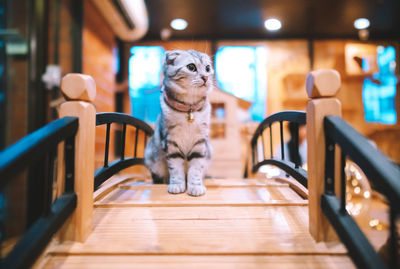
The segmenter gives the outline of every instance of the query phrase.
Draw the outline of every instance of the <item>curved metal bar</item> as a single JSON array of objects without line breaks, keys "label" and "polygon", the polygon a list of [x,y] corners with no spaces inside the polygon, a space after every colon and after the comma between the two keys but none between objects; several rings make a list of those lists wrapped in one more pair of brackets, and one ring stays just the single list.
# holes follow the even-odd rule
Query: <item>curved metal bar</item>
[{"label": "curved metal bar", "polygon": [[294,178],[302,185],[307,188],[308,184],[307,179],[307,171],[300,167],[298,168],[295,167],[295,164],[292,163],[287,161],[275,159],[267,159],[260,162],[253,166],[253,173],[256,173],[261,166],[266,165],[273,165],[278,167]]},{"label": "curved metal bar", "polygon": [[118,159],[113,162],[109,163],[109,167],[101,167],[97,169],[96,169],[95,173],[94,184],[94,190],[97,190],[102,183],[115,174],[120,171],[126,168],[136,165],[144,165],[144,159],[142,158],[126,158],[122,160]]},{"label": "curved metal bar", "polygon": [[[108,164],[108,152],[109,134],[107,134],[106,145],[105,165],[95,171],[94,188],[97,189],[102,183],[115,174],[120,171],[131,166],[138,165],[144,165],[144,158],[137,158],[137,143],[139,130],[143,131],[145,139],[150,136],[154,133],[153,129],[146,123],[143,121],[126,114],[122,113],[113,112],[111,113],[100,113],[96,114],[96,126],[107,124],[107,133],[109,132],[109,126],[113,123],[118,123],[123,125],[122,144],[123,147],[121,151],[122,155],[121,158],[114,161]],[[130,125],[136,128],[135,139],[134,157],[130,158],[125,158],[125,149],[126,125]]]},{"label": "curved metal bar", "polygon": [[132,126],[137,127],[142,130],[148,135],[152,135],[154,131],[153,130],[148,124],[141,120],[133,117],[129,115],[123,113],[113,112],[109,112],[105,113],[97,113],[96,116],[96,126],[109,123],[116,123],[127,124]]},{"label": "curved metal bar", "polygon": [[268,117],[262,122],[260,124],[257,128],[255,132],[251,141],[251,144],[254,145],[257,143],[257,137],[262,133],[264,129],[269,127],[269,125],[275,122],[283,121],[287,121],[294,122],[302,124],[306,124],[306,113],[303,111],[282,111],[284,112],[279,112],[271,115]]},{"label": "curved metal bar", "polygon": [[[284,121],[292,122],[300,124],[306,124],[306,113],[303,111],[282,111],[274,114],[268,117],[259,125],[254,134],[251,141],[251,146],[253,158],[252,168],[252,172],[256,173],[261,166],[267,164],[274,165],[280,168],[295,179],[302,185],[307,188],[307,171],[303,169],[296,164],[284,160],[283,136],[282,123]],[[254,152],[257,145],[257,141],[260,136],[262,137],[263,132],[266,128],[270,128],[270,143],[271,159],[265,159],[265,153],[264,156],[264,160],[260,162],[255,163]],[[273,122],[279,122],[280,126],[281,144],[282,160],[274,159],[272,149],[272,134],[271,127]],[[265,151],[265,147],[263,145],[263,151]]]}]

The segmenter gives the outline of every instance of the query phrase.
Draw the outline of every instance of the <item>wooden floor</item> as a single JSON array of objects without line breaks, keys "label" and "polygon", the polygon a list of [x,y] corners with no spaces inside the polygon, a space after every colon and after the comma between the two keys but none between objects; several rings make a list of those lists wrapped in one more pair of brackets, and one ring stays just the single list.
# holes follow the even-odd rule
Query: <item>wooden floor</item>
[{"label": "wooden floor", "polygon": [[203,197],[191,197],[186,194],[172,195],[167,193],[166,185],[153,185],[142,182],[121,181],[117,184],[108,186],[95,194],[94,230],[85,243],[66,242],[61,244],[54,242],[48,248],[44,258],[37,264],[38,268],[259,268],[354,268],[353,264],[346,254],[345,248],[339,243],[315,243],[308,231],[308,212],[307,201],[286,184],[275,181],[234,179],[220,180],[215,179],[206,181],[207,193]]}]

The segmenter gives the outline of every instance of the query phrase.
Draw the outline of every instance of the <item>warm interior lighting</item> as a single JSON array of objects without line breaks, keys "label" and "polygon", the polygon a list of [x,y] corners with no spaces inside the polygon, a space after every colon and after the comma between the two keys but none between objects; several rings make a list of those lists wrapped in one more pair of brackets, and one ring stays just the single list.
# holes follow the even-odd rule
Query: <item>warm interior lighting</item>
[{"label": "warm interior lighting", "polygon": [[360,194],[361,190],[361,188],[359,187],[355,187],[354,190],[355,195],[356,194]]},{"label": "warm interior lighting", "polygon": [[371,194],[369,191],[365,191],[363,195],[365,199],[366,199],[370,198]]},{"label": "warm interior lighting", "polygon": [[371,221],[370,219],[369,225],[372,229],[377,230],[383,230],[388,228],[383,222],[378,219],[372,219]]},{"label": "warm interior lighting", "polygon": [[364,18],[359,18],[354,21],[354,26],[355,28],[360,30],[361,29],[365,29],[369,27],[370,25],[370,23],[368,19]]},{"label": "warm interior lighting", "polygon": [[278,19],[272,18],[270,19],[265,20],[264,24],[266,29],[270,31],[276,31],[280,29],[282,25],[281,26],[281,22]]},{"label": "warm interior lighting", "polygon": [[178,30],[183,30],[187,27],[188,23],[183,19],[175,19],[171,21],[170,25],[173,29]]}]

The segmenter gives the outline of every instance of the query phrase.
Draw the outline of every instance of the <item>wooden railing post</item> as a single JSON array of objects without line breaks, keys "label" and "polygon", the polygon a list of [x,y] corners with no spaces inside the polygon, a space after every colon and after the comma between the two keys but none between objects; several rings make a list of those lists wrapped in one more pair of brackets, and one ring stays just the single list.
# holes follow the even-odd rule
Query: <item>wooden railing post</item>
[{"label": "wooden railing post", "polygon": [[[309,229],[310,233],[317,242],[324,241],[330,241],[337,240],[336,234],[321,210],[321,196],[324,192],[325,184],[325,152],[326,154],[324,127],[324,117],[328,115],[336,115],[341,116],[341,104],[335,96],[339,89],[341,84],[340,75],[336,70],[325,70],[310,71],[306,79],[306,91],[310,99],[307,104],[307,113],[306,117],[307,125],[308,163],[308,179],[309,201]],[[341,183],[337,180],[335,182],[335,190],[340,189],[336,185]]]},{"label": "wooden railing post", "polygon": [[60,106],[60,117],[73,116],[79,118],[79,128],[76,136],[75,145],[75,164],[74,189],[77,196],[77,208],[72,216],[60,231],[60,241],[68,240],[84,242],[92,230],[93,200],[94,173],[95,135],[95,129],[96,111],[94,105],[90,102],[94,101],[96,94],[96,86],[94,80],[90,76],[79,74],[67,74],[62,80],[61,87],[62,91],[67,101]]}]

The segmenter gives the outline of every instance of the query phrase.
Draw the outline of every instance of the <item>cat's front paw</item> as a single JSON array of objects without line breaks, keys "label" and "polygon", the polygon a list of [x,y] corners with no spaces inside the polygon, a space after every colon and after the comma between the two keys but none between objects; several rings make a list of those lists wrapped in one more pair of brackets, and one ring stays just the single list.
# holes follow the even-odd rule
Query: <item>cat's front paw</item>
[{"label": "cat's front paw", "polygon": [[177,194],[185,192],[185,184],[169,184],[168,187],[168,192],[173,194]]},{"label": "cat's front paw", "polygon": [[206,191],[206,187],[203,185],[195,185],[189,184],[187,193],[192,196],[199,196],[204,195]]}]

